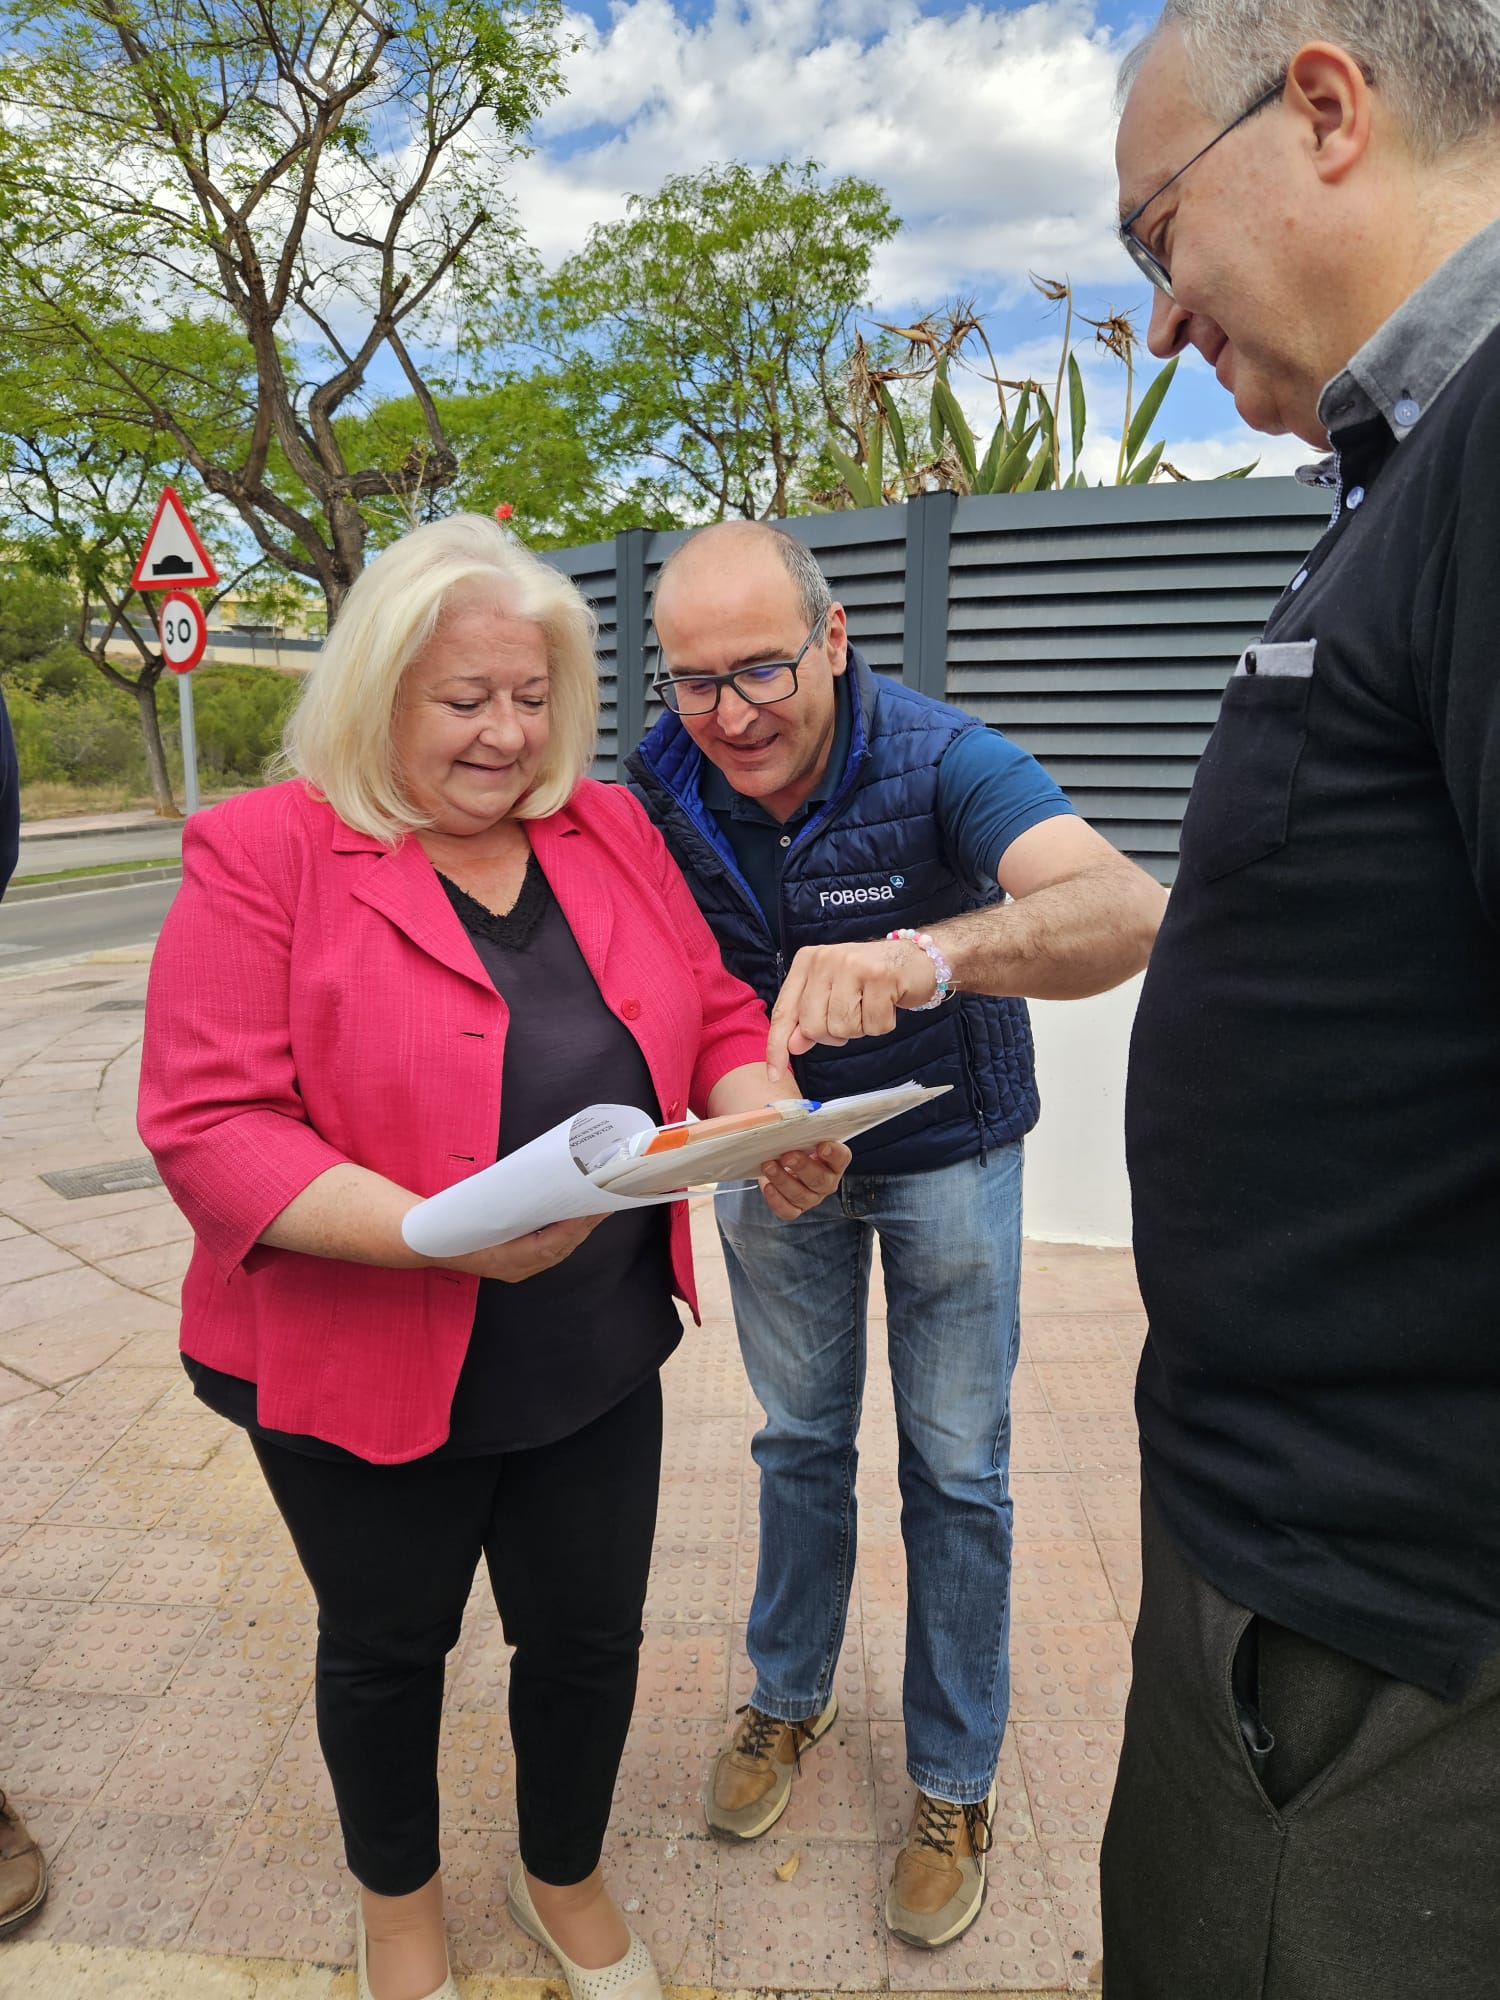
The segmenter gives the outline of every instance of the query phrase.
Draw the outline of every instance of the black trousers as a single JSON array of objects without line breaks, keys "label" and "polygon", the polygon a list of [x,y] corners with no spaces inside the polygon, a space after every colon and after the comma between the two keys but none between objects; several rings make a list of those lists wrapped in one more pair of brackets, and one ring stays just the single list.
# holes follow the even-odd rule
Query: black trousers
[{"label": "black trousers", "polygon": [[1148,1494],[1143,1496],[1143,1593],[1120,1769],[1101,1854],[1105,2000],[1495,2000],[1500,1993],[1500,1655],[1493,1656],[1467,1695],[1451,1703],[1257,1617],[1225,1597],[1194,1569],[1162,1522]]},{"label": "black trousers", "polygon": [[382,1466],[314,1458],[256,1439],[257,1456],[318,1600],[316,1707],[321,1747],[331,1775],[351,1871],[379,1895],[407,1894],[427,1882],[440,1866],[437,1767],[446,1656],[456,1642],[478,1559],[485,1557],[506,1640],[512,1645],[509,1704],[522,1858],[536,1878],[558,1885],[582,1880],[598,1862],[635,1697],[642,1617],[659,1490],[662,1424],[660,1383],[656,1377],[586,1429],[554,1444],[499,1455]]}]

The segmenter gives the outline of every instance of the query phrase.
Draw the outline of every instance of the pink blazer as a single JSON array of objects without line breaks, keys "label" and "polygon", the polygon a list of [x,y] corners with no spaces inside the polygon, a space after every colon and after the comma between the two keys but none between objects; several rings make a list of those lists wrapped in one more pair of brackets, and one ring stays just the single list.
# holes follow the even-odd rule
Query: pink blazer
[{"label": "pink blazer", "polygon": [[[138,1128],[197,1238],[182,1296],[182,1348],[206,1364],[257,1383],[259,1419],[269,1427],[320,1436],[375,1462],[403,1462],[441,1444],[474,1313],[478,1279],[438,1270],[391,1270],[258,1246],[257,1237],[296,1194],[330,1166],[352,1160],[426,1196],[494,1161],[507,1013],[418,841],[390,850],[351,829],[296,780],[245,794],[189,819],[183,833],[184,878],[156,948],[149,983]],[[723,969],[716,944],[654,827],[628,791],[585,780],[562,812],[528,824],[534,850],[601,991],[639,1043],[667,1120],[704,1109],[710,1089],[728,1070],[764,1059],[768,1022],[757,998]],[[686,1207],[670,1211],[675,1286],[697,1315]]]}]

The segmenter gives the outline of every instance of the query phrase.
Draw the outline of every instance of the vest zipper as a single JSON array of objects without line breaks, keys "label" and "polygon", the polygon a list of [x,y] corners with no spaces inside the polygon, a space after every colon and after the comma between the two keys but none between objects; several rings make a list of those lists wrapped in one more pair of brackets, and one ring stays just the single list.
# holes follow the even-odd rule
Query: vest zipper
[{"label": "vest zipper", "polygon": [[971,1026],[960,1000],[957,1004],[957,1017],[961,1040],[964,1068],[969,1090],[971,1109],[975,1118],[980,1140],[979,1162],[982,1168],[987,1167],[988,1161],[987,1137],[982,1094],[978,1085],[977,1065],[973,1043]]}]

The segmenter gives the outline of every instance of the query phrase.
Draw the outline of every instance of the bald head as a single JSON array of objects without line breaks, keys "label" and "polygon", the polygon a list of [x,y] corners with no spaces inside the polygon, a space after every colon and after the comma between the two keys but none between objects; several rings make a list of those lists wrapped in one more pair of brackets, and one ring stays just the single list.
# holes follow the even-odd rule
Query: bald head
[{"label": "bald head", "polygon": [[653,595],[653,615],[659,618],[661,608],[676,588],[713,588],[715,583],[760,575],[766,588],[775,588],[778,572],[789,581],[800,614],[808,628],[831,606],[831,593],[813,554],[797,539],[769,523],[731,519],[695,531],[669,556],[658,574]]}]

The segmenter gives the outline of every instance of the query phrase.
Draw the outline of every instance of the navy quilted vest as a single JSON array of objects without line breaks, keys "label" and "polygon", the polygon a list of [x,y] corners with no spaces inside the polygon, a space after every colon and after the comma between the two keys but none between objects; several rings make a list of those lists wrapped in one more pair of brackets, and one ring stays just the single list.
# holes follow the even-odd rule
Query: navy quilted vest
[{"label": "navy quilted vest", "polygon": [[[626,762],[630,779],[671,849],[720,945],[726,966],[772,1005],[791,957],[804,945],[869,939],[901,927],[923,928],[999,900],[998,887],[979,888],[961,876],[948,853],[936,813],[938,761],[958,732],[980,726],[974,718],[874,674],[851,648],[849,674],[853,721],[848,762],[833,797],[801,827],[787,853],[782,878],[782,954],[698,787],[702,756],[674,715],[664,715]],[[1029,1021],[1024,1001],[962,994],[932,1012],[900,1011],[894,1032],[794,1059],[799,1090],[813,1099],[855,1093],[907,1081],[954,1086],[948,1094],[854,1141],[854,1166],[863,1173],[923,1171],[962,1160],[1016,1140],[1035,1125],[1039,1110]]]}]

